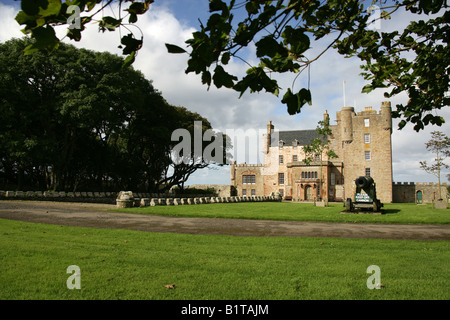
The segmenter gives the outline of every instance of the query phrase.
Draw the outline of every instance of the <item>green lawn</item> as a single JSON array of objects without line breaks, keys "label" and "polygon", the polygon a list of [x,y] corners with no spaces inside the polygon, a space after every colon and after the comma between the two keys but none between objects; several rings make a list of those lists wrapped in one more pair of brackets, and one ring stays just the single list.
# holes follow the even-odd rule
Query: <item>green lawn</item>
[{"label": "green lawn", "polygon": [[129,212],[147,214],[195,217],[231,218],[254,219],[281,220],[336,222],[394,223],[417,224],[450,224],[450,209],[434,209],[429,205],[421,205],[400,203],[388,204],[384,204],[383,210],[384,214],[380,215],[368,214],[351,214],[353,213],[340,214],[344,209],[341,203],[333,203],[328,207],[317,207],[310,203],[250,202],[252,203],[243,202],[245,203],[208,204],[173,206],[159,206],[138,208],[120,209],[114,211]]},{"label": "green lawn", "polygon": [[[0,219],[0,299],[250,299],[450,299],[449,241],[422,241],[359,239],[264,237],[248,237],[191,235],[73,227],[21,222]],[[380,266],[383,289],[368,290],[366,283],[369,275],[365,272],[370,265]],[[81,270],[81,289],[68,290],[66,286],[67,275],[66,270],[69,265],[78,265]],[[165,284],[175,284],[176,288],[172,290],[165,288]],[[195,207],[207,211],[207,206],[200,205]]]}]

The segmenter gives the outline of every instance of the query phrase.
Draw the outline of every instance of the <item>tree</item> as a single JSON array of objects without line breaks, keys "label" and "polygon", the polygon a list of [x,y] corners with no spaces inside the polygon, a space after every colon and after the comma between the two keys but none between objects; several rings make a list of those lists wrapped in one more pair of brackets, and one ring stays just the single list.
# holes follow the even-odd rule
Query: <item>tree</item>
[{"label": "tree", "polygon": [[446,158],[450,156],[450,138],[441,132],[437,131],[433,131],[431,134],[432,136],[430,140],[426,143],[426,149],[436,155],[433,163],[428,166],[427,161],[421,161],[419,166],[427,172],[427,173],[435,175],[438,179],[439,191],[439,199],[442,199],[441,188],[441,169],[450,169],[450,166],[444,162]]},{"label": "tree", "polygon": [[302,161],[306,164],[309,165],[318,158],[319,162],[319,178],[320,194],[323,190],[323,158],[324,154],[328,159],[336,158],[338,157],[334,151],[330,147],[330,143],[331,141],[327,139],[332,133],[332,132],[329,126],[329,117],[327,113],[323,121],[319,121],[316,131],[320,137],[315,139],[308,145],[303,146],[303,150],[305,154],[305,159]]},{"label": "tree", "polygon": [[[161,185],[165,186],[164,173],[173,164],[170,155],[174,143],[171,139],[172,130],[185,127],[194,119],[203,120],[207,129],[211,127],[206,119],[183,108],[171,106],[142,74],[130,67],[122,68],[124,60],[116,55],[75,48],[71,45],[61,44],[58,50],[50,54],[44,51],[35,52],[31,55],[22,55],[23,50],[33,42],[29,39],[14,39],[0,45],[0,164],[0,177],[4,184],[26,187],[36,187],[40,189],[65,190],[141,189],[158,192]],[[176,185],[184,176],[173,176],[171,182]]]},{"label": "tree", "polygon": [[[362,88],[362,92],[369,92],[377,88],[387,89],[385,96],[390,97],[404,92],[410,97],[407,104],[398,104],[392,113],[394,117],[403,118],[399,123],[400,130],[409,122],[414,124],[414,130],[419,131],[429,124],[441,126],[445,119],[434,112],[449,105],[450,101],[448,94],[450,79],[450,53],[448,49],[450,12],[446,0],[399,0],[359,1],[355,0],[311,1],[290,0],[268,1],[253,0],[235,1],[209,0],[210,17],[206,23],[200,23],[200,30],[195,32],[186,42],[191,49],[190,53],[176,44],[165,44],[170,53],[188,53],[189,57],[186,72],[200,74],[203,84],[230,88],[244,94],[248,89],[252,92],[266,91],[278,96],[282,89],[271,75],[289,72],[295,74],[294,80],[322,56],[325,51],[335,49],[345,57],[356,56],[362,61],[363,77],[371,83]],[[37,41],[26,49],[27,54],[40,50],[55,50],[59,43],[52,26],[71,23],[67,36],[78,42],[87,23],[96,22],[102,32],[125,28],[137,21],[138,16],[147,12],[153,0],[118,0],[116,17],[103,16],[95,21],[95,16],[106,7],[112,5],[113,1],[90,0],[75,0],[71,2],[80,12],[77,25],[73,23],[73,9],[59,0],[21,0],[22,8],[15,20]],[[289,114],[299,113],[303,105],[312,101],[309,85],[298,90],[286,88],[281,100],[286,106]],[[382,33],[372,27],[376,20],[389,19],[393,13],[403,9],[411,15],[411,22],[405,29]],[[131,65],[144,40],[129,33],[122,37],[120,46],[127,57],[124,65]],[[240,79],[226,68],[231,58],[240,59],[250,65],[245,75]],[[259,64],[251,66],[243,54],[243,49],[254,43]],[[325,50],[315,56],[310,56],[311,49],[321,38],[329,40]],[[373,12],[379,12],[379,18],[374,18]],[[95,11],[94,7],[100,3],[101,7]]]}]

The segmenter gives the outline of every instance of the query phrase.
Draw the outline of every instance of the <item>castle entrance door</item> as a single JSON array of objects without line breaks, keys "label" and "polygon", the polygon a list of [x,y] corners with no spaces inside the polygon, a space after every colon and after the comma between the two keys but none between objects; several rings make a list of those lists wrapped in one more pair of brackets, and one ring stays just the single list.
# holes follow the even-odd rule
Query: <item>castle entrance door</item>
[{"label": "castle entrance door", "polygon": [[305,199],[308,200],[313,200],[312,189],[312,187],[310,186],[306,186],[305,191]]},{"label": "castle entrance door", "polygon": [[422,191],[419,190],[418,192],[417,190],[416,197],[417,204],[422,204],[422,195],[423,197]]}]

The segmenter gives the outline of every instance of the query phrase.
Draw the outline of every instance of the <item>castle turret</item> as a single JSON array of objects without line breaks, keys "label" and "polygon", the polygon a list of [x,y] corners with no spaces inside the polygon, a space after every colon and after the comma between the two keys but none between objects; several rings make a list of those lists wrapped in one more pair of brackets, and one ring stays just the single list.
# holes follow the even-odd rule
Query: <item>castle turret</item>
[{"label": "castle turret", "polygon": [[383,101],[381,104],[381,112],[383,127],[384,130],[390,130],[392,134],[392,122],[391,105],[390,101]]},{"label": "castle turret", "polygon": [[274,129],[274,126],[272,125],[272,121],[269,121],[269,124],[267,126],[266,143],[266,150],[264,150],[266,154],[269,153],[271,145],[272,133]]},{"label": "castle turret", "polygon": [[352,118],[354,114],[354,108],[352,107],[343,107],[341,110],[340,114],[341,124],[341,137],[343,142],[349,143],[353,141],[353,132],[352,134],[353,129]]},{"label": "castle turret", "polygon": [[235,186],[236,184],[236,161],[232,161],[230,170],[231,178],[231,185]]},{"label": "castle turret", "polygon": [[324,117],[323,121],[326,123],[329,123],[329,113],[328,115],[327,110],[325,110],[325,112],[323,116]]}]

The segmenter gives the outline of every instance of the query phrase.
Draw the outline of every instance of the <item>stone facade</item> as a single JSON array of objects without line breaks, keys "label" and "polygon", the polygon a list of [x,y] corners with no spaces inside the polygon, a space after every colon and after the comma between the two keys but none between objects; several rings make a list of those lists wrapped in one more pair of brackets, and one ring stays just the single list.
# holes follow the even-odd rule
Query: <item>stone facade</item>
[{"label": "stone facade", "polygon": [[189,188],[201,189],[203,190],[210,189],[214,189],[217,194],[217,196],[222,197],[226,197],[235,196],[236,194],[235,189],[234,187],[230,185],[214,184],[195,184],[188,186],[185,191],[188,195],[189,191]]},{"label": "stone facade", "polygon": [[[244,190],[254,190],[255,195],[269,195],[279,191],[284,198],[299,201],[319,199],[325,199],[329,201],[342,201],[348,198],[353,198],[355,190],[354,180],[360,176],[369,175],[376,181],[377,195],[382,202],[392,202],[392,160],[391,137],[392,131],[391,108],[389,102],[383,102],[379,113],[368,106],[363,111],[356,113],[353,107],[345,107],[336,113],[336,125],[329,124],[332,134],[326,138],[330,141],[330,147],[339,157],[334,159],[328,159],[326,155],[317,155],[316,160],[307,165],[302,161],[306,158],[302,147],[320,136],[313,130],[275,131],[271,120],[267,127],[267,133],[263,136],[264,146],[264,165],[239,164],[233,163],[231,167],[231,185],[235,186],[238,196],[243,195]],[[325,111],[324,120],[330,116]]]},{"label": "stone facade", "polygon": [[238,196],[262,196],[266,195],[264,188],[264,184],[263,165],[259,165],[233,164],[231,172],[231,185],[235,186],[236,192]]}]

